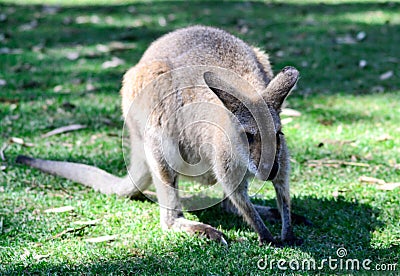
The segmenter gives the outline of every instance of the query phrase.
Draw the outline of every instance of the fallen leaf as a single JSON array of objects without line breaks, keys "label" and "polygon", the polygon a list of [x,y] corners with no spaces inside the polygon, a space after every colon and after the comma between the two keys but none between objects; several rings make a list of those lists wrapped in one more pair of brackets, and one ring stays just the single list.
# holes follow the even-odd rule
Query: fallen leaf
[{"label": "fallen leaf", "polygon": [[19,31],[27,31],[35,29],[38,25],[38,21],[36,20],[34,20],[30,22],[22,25],[20,26],[19,27]]},{"label": "fallen leaf", "polygon": [[2,47],[1,49],[0,47],[0,54],[19,54],[23,53],[23,50],[19,48],[15,48],[11,49],[6,47]]},{"label": "fallen leaf", "polygon": [[304,24],[309,26],[313,26],[318,24],[317,21],[313,15],[310,14],[308,15],[307,16],[303,22]]},{"label": "fallen leaf", "polygon": [[359,176],[359,181],[361,182],[372,183],[382,185],[387,183],[384,180],[372,177],[365,176],[361,176],[360,178]]},{"label": "fallen leaf", "polygon": [[302,67],[308,67],[309,65],[310,64],[306,61],[302,61],[301,64]]},{"label": "fallen leaf", "polygon": [[90,17],[88,16],[78,16],[77,18],[76,16],[75,23],[78,24],[85,24],[90,22]]},{"label": "fallen leaf", "polygon": [[107,46],[103,44],[97,44],[96,46],[96,50],[103,53],[106,53],[110,51],[110,48]]},{"label": "fallen leaf", "polygon": [[387,134],[383,134],[377,138],[376,141],[381,142],[388,141],[386,140],[391,140],[394,138]]},{"label": "fallen leaf", "polygon": [[358,65],[359,65],[360,68],[365,68],[367,65],[368,64],[366,60],[360,60]]},{"label": "fallen leaf", "polygon": [[95,91],[96,89],[96,88],[92,83],[88,83],[86,86],[86,90],[89,92]]},{"label": "fallen leaf", "polygon": [[73,18],[69,16],[67,16],[63,18],[62,23],[65,25],[69,25],[73,23]]},{"label": "fallen leaf", "polygon": [[41,260],[49,257],[50,255],[51,254],[42,255],[38,255],[34,254],[33,257],[36,261],[40,261]]},{"label": "fallen leaf", "polygon": [[110,52],[114,52],[128,50],[135,49],[137,47],[135,43],[123,43],[119,41],[113,41],[108,44],[109,50]]},{"label": "fallen leaf", "polygon": [[276,52],[276,56],[279,57],[284,57],[285,56],[285,52],[281,50],[280,50]]},{"label": "fallen leaf", "polygon": [[364,31],[360,31],[362,32],[357,33],[356,38],[358,41],[363,41],[366,37],[367,36],[365,32]]},{"label": "fallen leaf", "polygon": [[288,124],[293,121],[293,118],[285,118],[281,120],[281,124],[284,125]]},{"label": "fallen leaf", "polygon": [[25,209],[25,206],[20,206],[22,207],[18,207],[13,210],[14,214],[20,213],[21,211]]},{"label": "fallen leaf", "polygon": [[43,212],[47,213],[56,213],[69,212],[74,210],[75,208],[71,206],[62,206],[64,207],[52,208],[48,209]]},{"label": "fallen leaf", "polygon": [[341,124],[339,125],[338,126],[336,132],[337,134],[341,134],[343,130],[343,126]]},{"label": "fallen leaf", "polygon": [[351,36],[348,34],[344,36],[342,36],[336,37],[335,42],[338,44],[356,44],[356,40]]},{"label": "fallen leaf", "polygon": [[80,56],[78,52],[70,52],[66,54],[66,56],[68,60],[73,60],[71,61],[76,60],[80,57]]},{"label": "fallen leaf", "polygon": [[45,5],[44,7],[43,5],[42,11],[44,14],[53,15],[59,12],[60,11],[60,7],[56,6]]},{"label": "fallen leaf", "polygon": [[393,71],[388,71],[380,75],[380,80],[386,80],[392,77],[393,75]]},{"label": "fallen leaf", "polygon": [[165,17],[161,17],[158,19],[158,23],[161,27],[165,27],[167,25],[167,21]]},{"label": "fallen leaf", "polygon": [[127,10],[128,10],[129,13],[136,13],[137,10],[135,6],[129,6]]},{"label": "fallen leaf", "polygon": [[298,111],[293,109],[288,108],[284,108],[281,113],[281,115],[287,116],[290,117],[299,117],[301,116],[301,112]]},{"label": "fallen leaf", "polygon": [[92,243],[97,243],[104,242],[113,241],[119,236],[117,235],[106,235],[104,236],[103,236],[92,238],[85,239],[84,241]]},{"label": "fallen leaf", "polygon": [[11,50],[10,49],[6,47],[2,47],[1,49],[0,47],[0,54],[9,54]]},{"label": "fallen leaf", "polygon": [[63,87],[62,85],[58,85],[54,87],[53,90],[53,91],[57,93],[62,91]]},{"label": "fallen leaf", "polygon": [[117,67],[121,65],[125,64],[125,61],[117,57],[112,57],[112,59],[103,63],[101,67],[104,69],[113,68]]},{"label": "fallen leaf", "polygon": [[393,190],[398,187],[400,187],[400,182],[396,183],[386,183],[378,186],[378,189],[381,190]]},{"label": "fallen leaf", "polygon": [[86,128],[86,125],[74,124],[73,125],[65,126],[57,128],[51,131],[46,133],[41,136],[42,138],[46,138],[55,135],[67,132],[69,132]]},{"label": "fallen leaf", "polygon": [[91,16],[90,17],[90,23],[96,24],[100,23],[100,17],[97,15],[93,15]]},{"label": "fallen leaf", "polygon": [[7,15],[3,13],[1,13],[0,16],[0,22],[5,22],[7,19]]},{"label": "fallen leaf", "polygon": [[21,138],[15,137],[11,137],[10,140],[11,143],[19,144],[26,147],[32,147],[35,145],[32,143],[26,142]]}]

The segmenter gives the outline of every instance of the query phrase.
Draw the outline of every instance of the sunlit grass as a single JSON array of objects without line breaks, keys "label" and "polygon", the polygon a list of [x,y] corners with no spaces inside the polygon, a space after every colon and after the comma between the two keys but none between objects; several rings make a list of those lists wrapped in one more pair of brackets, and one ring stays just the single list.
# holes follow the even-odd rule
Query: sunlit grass
[{"label": "sunlit grass", "polygon": [[[335,258],[337,248],[345,247],[350,258],[373,260],[373,264],[396,263],[399,257],[400,231],[399,188],[392,191],[379,190],[379,184],[360,182],[360,176],[374,177],[389,182],[400,182],[400,142],[400,80],[398,76],[400,1],[331,1],[310,0],[294,1],[233,2],[99,1],[0,1],[0,12],[7,16],[0,26],[0,49],[8,48],[15,52],[0,55],[0,78],[7,84],[0,86],[0,148],[7,143],[0,173],[0,274],[128,274],[148,275],[175,274],[240,275],[281,274],[281,269],[261,271],[256,266],[260,258],[274,259]],[[159,36],[176,28],[194,24],[219,26],[266,50],[270,55],[275,71],[287,65],[299,67],[301,77],[297,88],[288,99],[287,106],[303,113],[283,126],[291,152],[291,181],[293,210],[314,222],[314,227],[295,225],[295,232],[306,241],[302,246],[282,249],[258,246],[257,236],[240,218],[222,213],[219,207],[188,213],[187,218],[208,223],[223,231],[229,242],[229,249],[201,238],[161,230],[158,206],[151,201],[136,201],[99,194],[80,185],[15,164],[14,159],[19,154],[91,164],[118,175],[126,173],[122,145],[122,126],[119,92],[122,74],[138,60],[148,45]],[[275,206],[275,194],[271,184],[255,181],[249,187],[255,203]],[[40,136],[52,129],[73,123],[86,124],[87,129],[45,138]],[[85,239],[105,235],[118,235],[114,242],[89,244]],[[114,57],[122,58],[126,63],[114,68],[102,69],[102,64]],[[56,214],[44,213],[47,208],[73,206],[73,212]],[[67,229],[81,227],[75,222],[97,220],[97,224],[56,236]],[[183,188],[192,194],[204,188],[185,181]],[[29,147],[9,142],[11,137],[19,137],[35,146]],[[121,50],[110,50],[113,40],[131,46]],[[280,223],[268,226],[276,236],[280,233]],[[54,11],[41,7],[43,3],[60,5]],[[357,273],[353,271],[333,271],[326,267],[321,273]],[[319,160],[347,163],[316,165]],[[392,77],[382,79],[381,75],[392,70]],[[359,32],[365,32],[366,38],[357,40]],[[359,60],[366,60],[367,66],[360,68]],[[312,272],[286,271],[306,275]]]}]

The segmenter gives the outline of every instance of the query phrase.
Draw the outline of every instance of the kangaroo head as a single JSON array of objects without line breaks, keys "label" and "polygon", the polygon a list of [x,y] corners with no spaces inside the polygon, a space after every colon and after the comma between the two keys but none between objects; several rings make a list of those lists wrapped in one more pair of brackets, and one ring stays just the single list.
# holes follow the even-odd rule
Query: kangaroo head
[{"label": "kangaroo head", "polygon": [[[262,93],[258,94],[251,85],[244,81],[234,78],[216,75],[215,73],[207,72],[204,75],[205,82],[221,101],[228,110],[235,116],[242,126],[242,133],[240,133],[244,140],[243,143],[248,143],[249,155],[248,170],[262,180],[273,180],[276,176],[279,170],[281,151],[282,132],[279,114],[284,101],[298,80],[299,73],[294,67],[286,67],[273,78]],[[271,151],[262,149],[268,149],[272,145],[274,146],[275,158],[272,164],[264,164],[265,160],[272,160],[267,156],[263,156],[263,154],[271,154]],[[272,118],[272,122],[265,120],[258,120],[255,118],[268,118],[260,114],[269,112]],[[269,133],[268,137],[275,137],[275,139],[267,139],[261,136]]]}]

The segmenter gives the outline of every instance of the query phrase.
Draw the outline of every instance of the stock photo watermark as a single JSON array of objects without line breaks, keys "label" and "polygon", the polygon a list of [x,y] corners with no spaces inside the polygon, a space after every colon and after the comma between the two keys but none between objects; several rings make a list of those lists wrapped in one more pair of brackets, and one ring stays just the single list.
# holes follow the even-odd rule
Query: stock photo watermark
[{"label": "stock photo watermark", "polygon": [[319,271],[328,269],[334,271],[397,271],[397,262],[391,263],[375,263],[369,258],[364,259],[346,258],[348,253],[345,247],[341,247],[336,250],[336,256],[332,257],[332,256],[318,260],[313,258],[295,259],[273,259],[275,258],[270,259],[265,254],[264,258],[260,258],[257,262],[257,268],[264,271],[272,270],[293,271]]}]

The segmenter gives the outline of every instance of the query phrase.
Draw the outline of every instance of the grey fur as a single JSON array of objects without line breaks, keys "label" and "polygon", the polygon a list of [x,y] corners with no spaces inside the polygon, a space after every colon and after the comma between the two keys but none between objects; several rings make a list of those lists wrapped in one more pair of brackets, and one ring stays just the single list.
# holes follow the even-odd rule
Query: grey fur
[{"label": "grey fur", "polygon": [[[210,238],[224,242],[223,234],[209,225],[185,219],[177,190],[179,173],[171,167],[163,151],[164,143],[171,143],[166,149],[172,152],[171,157],[176,164],[181,164],[172,148],[177,146],[186,160],[194,162],[203,156],[206,163],[215,160],[210,171],[204,175],[194,178],[206,184],[220,182],[228,197],[224,205],[230,210],[241,215],[258,234],[261,244],[271,243],[278,244],[264,223],[260,215],[266,218],[273,215],[269,207],[254,206],[250,201],[247,192],[247,178],[253,175],[263,180],[268,180],[272,164],[264,164],[268,158],[261,153],[261,147],[275,147],[275,140],[267,141],[263,138],[255,120],[250,114],[248,108],[239,100],[225,92],[230,89],[246,101],[256,110],[258,105],[266,103],[273,121],[272,125],[266,126],[269,132],[279,136],[274,163],[276,175],[271,176],[276,191],[278,207],[282,220],[281,240],[292,245],[298,241],[293,234],[291,222],[289,184],[289,155],[281,128],[279,113],[283,102],[298,79],[298,71],[292,67],[286,67],[274,77],[266,54],[222,30],[209,27],[193,26],[170,33],[153,42],[137,65],[133,67],[125,74],[121,91],[123,113],[130,133],[131,145],[131,162],[129,172],[130,177],[119,178],[97,168],[88,165],[37,159],[22,156],[18,157],[17,162],[26,164],[46,172],[67,178],[93,188],[103,193],[134,197],[146,189],[152,182],[156,187],[158,200],[161,207],[161,225],[166,229],[175,229],[205,235]],[[235,79],[228,80],[212,70],[200,75],[192,74],[193,79],[202,78],[206,86],[199,90],[188,89],[168,99],[160,105],[156,104],[174,84],[171,77],[165,77],[154,83],[154,80],[180,67],[214,66],[228,69],[246,81],[247,85]],[[218,130],[209,126],[198,128],[190,128],[178,133],[179,126],[186,125],[196,116],[196,105],[192,105],[191,112],[178,115],[174,112],[183,106],[199,102],[206,103],[225,108],[208,111],[215,113],[215,121],[224,127],[233,143],[233,153],[229,154],[227,141]],[[208,143],[215,145],[214,151],[205,151],[201,157],[198,151],[199,145]],[[137,114],[149,113],[155,110],[150,116],[145,129]],[[250,159],[243,158],[243,153],[247,150],[246,135],[251,135],[251,142],[249,146]],[[129,109],[137,99],[142,101],[137,112],[133,114]],[[262,95],[259,99],[252,97],[252,93]],[[244,165],[245,177],[239,173]],[[185,78],[176,82],[191,81]],[[233,113],[234,118],[227,113]],[[177,145],[178,137],[181,142]]]}]

